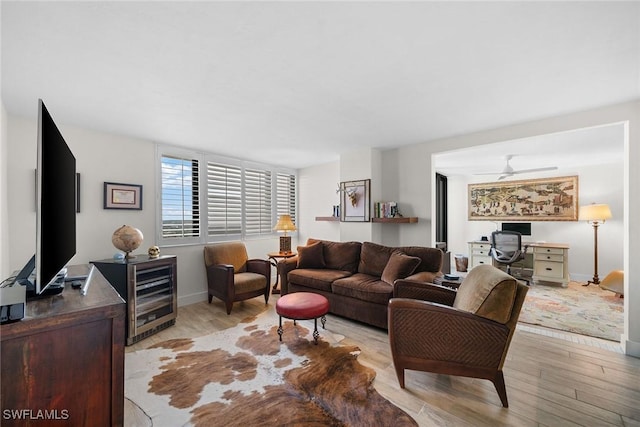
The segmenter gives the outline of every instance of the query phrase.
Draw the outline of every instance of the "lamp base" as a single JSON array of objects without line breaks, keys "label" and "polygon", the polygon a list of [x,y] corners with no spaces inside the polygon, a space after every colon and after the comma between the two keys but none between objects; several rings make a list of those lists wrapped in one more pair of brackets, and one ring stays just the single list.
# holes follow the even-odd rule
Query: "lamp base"
[{"label": "lamp base", "polygon": [[599,285],[600,283],[600,281],[597,275],[593,277],[592,280],[587,281],[585,285],[584,283],[583,286],[589,286],[590,284]]},{"label": "lamp base", "polygon": [[290,253],[291,251],[291,237],[289,236],[280,236],[280,247],[279,252],[282,253]]}]

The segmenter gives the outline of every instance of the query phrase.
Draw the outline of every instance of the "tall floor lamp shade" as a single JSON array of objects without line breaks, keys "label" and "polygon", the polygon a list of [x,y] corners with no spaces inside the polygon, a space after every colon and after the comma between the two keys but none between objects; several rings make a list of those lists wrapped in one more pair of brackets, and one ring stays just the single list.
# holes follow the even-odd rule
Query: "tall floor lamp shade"
[{"label": "tall floor lamp shade", "polygon": [[291,236],[287,236],[287,231],[295,231],[296,228],[292,220],[290,215],[280,215],[278,222],[274,228],[274,230],[283,231],[284,235],[280,237],[280,253],[291,253]]},{"label": "tall floor lamp shade", "polygon": [[608,219],[610,219],[612,216],[609,206],[606,204],[590,204],[592,205],[581,206],[579,210],[579,220],[585,220],[594,227],[594,277],[583,286],[587,286],[592,283],[595,284],[599,284],[600,282],[598,275],[598,227]]}]

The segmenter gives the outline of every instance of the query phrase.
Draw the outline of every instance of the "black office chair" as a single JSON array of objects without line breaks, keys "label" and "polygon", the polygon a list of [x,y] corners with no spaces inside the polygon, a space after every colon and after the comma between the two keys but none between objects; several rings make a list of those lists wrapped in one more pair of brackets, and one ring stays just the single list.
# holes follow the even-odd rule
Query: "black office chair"
[{"label": "black office chair", "polygon": [[511,273],[511,265],[524,259],[527,248],[526,245],[522,251],[522,236],[520,233],[512,231],[493,231],[491,237],[491,247],[490,254],[496,262],[507,266],[506,273],[518,279],[525,280],[528,284],[529,280],[521,276],[517,277]]}]

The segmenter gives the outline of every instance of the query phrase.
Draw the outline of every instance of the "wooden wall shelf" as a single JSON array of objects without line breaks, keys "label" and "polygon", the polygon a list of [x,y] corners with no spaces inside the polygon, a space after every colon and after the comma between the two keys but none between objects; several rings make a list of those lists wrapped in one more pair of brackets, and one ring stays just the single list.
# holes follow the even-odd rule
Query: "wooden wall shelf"
[{"label": "wooden wall shelf", "polygon": [[383,223],[417,223],[419,218],[415,217],[399,217],[397,218],[372,218],[372,222]]},{"label": "wooden wall shelf", "polygon": [[[372,218],[370,222],[379,223],[418,223],[418,217],[400,217],[398,218]],[[319,216],[315,217],[315,221],[323,221],[340,222],[340,218],[331,216]]]},{"label": "wooden wall shelf", "polygon": [[338,222],[340,221],[340,217],[328,216],[318,216],[314,218],[317,221],[329,221]]}]

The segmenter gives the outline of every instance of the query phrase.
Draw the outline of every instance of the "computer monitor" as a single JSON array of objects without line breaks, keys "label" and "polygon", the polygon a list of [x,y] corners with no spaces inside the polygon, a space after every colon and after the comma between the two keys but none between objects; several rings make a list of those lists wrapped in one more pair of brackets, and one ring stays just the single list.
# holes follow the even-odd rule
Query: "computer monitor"
[{"label": "computer monitor", "polygon": [[527,222],[504,222],[501,226],[501,231],[512,231],[520,233],[521,235],[530,236],[531,234],[531,223]]}]

